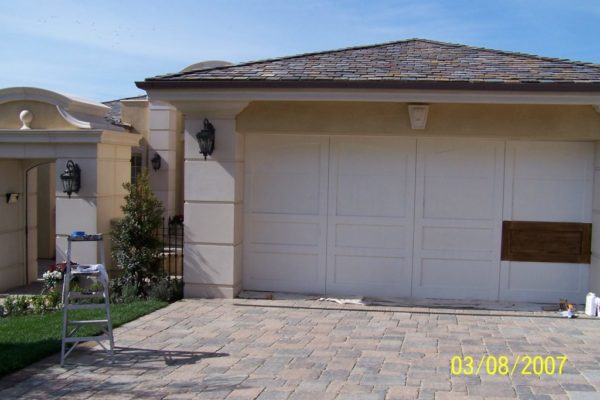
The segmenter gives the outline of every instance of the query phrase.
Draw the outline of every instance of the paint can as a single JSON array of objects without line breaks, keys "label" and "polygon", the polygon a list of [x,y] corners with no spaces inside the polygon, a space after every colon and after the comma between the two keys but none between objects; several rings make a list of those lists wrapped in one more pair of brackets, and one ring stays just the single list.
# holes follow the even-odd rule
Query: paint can
[{"label": "paint can", "polygon": [[595,293],[591,292],[586,295],[585,313],[589,316],[596,316],[597,314],[597,304],[596,297]]}]

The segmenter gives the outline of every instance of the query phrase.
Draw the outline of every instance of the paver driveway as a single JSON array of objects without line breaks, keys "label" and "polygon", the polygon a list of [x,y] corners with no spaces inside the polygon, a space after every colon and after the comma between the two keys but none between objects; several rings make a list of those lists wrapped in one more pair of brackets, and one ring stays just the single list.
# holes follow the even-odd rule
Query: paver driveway
[{"label": "paver driveway", "polygon": [[[447,399],[462,398],[585,399],[600,398],[600,320],[571,320],[530,316],[499,316],[481,312],[476,315],[461,311],[444,310],[437,314],[408,309],[369,308],[358,306],[339,306],[305,300],[285,301],[228,300],[184,300],[115,330],[119,351],[114,365],[108,364],[104,356],[93,348],[78,351],[70,359],[72,364],[63,369],[56,365],[57,357],[52,357],[0,381],[0,398],[64,398],[227,399]],[[568,361],[562,375],[492,376],[482,372],[477,376],[451,376],[450,360],[453,355],[472,355],[478,360],[483,354],[514,357],[518,354],[539,355],[567,355]]]}]

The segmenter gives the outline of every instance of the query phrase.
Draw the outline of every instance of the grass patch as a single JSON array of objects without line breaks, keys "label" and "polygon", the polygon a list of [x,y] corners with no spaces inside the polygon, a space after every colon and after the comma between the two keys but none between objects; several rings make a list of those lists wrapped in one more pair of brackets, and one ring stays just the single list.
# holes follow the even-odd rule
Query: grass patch
[{"label": "grass patch", "polygon": [[[56,311],[42,315],[29,315],[0,318],[0,377],[22,368],[45,357],[60,351],[62,330],[62,311]],[[126,304],[111,304],[111,312],[113,328],[117,327],[166,306],[167,302],[149,300],[147,301],[138,301]],[[71,319],[100,319],[104,317],[104,312],[100,308],[90,310],[76,310],[68,312]],[[90,326],[81,328],[77,334],[81,336],[90,336],[100,334],[101,330],[97,327]]]}]

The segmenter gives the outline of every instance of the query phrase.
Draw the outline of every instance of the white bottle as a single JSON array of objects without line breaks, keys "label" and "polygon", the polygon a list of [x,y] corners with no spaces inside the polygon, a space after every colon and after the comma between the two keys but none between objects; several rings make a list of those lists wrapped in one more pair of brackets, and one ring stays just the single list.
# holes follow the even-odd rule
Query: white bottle
[{"label": "white bottle", "polygon": [[597,316],[596,297],[595,293],[591,292],[587,294],[586,298],[585,313],[590,316]]}]

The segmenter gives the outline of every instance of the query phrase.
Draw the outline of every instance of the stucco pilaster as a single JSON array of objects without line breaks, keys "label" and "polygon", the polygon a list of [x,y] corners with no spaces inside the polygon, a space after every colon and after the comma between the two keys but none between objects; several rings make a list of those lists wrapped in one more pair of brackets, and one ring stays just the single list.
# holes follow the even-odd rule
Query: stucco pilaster
[{"label": "stucco pilaster", "polygon": [[[91,233],[103,233],[105,240],[105,254],[106,264],[110,267],[111,260],[110,256],[111,242],[110,232],[112,220],[122,215],[121,207],[126,192],[122,185],[130,180],[130,163],[131,151],[129,145],[107,144],[93,145],[94,154],[88,158],[58,158],[56,163],[56,257],[58,261],[66,260],[67,251],[67,237],[72,231],[79,230]],[[81,167],[81,190],[77,193],[73,193],[70,199],[63,191],[60,175],[64,170],[66,162],[71,159]],[[93,263],[98,262],[96,243],[81,243],[73,247],[72,259],[79,263]]]},{"label": "stucco pilaster", "polygon": [[149,105],[149,127],[148,140],[149,148],[148,159],[151,160],[157,153],[161,158],[161,168],[155,172],[150,165],[150,183],[157,197],[162,201],[166,214],[169,216],[176,214],[177,207],[176,202],[176,187],[177,155],[176,151],[177,117],[177,112],[174,107],[162,102],[151,101]]},{"label": "stucco pilaster", "polygon": [[[185,230],[184,263],[185,297],[220,297],[233,298],[241,289],[243,201],[244,136],[236,131],[236,116],[246,105],[237,103],[233,105],[224,103],[222,107],[212,104],[210,109],[198,110],[185,118],[185,168],[184,200]],[[205,160],[200,153],[195,135],[202,129],[204,118],[208,118],[216,129],[215,151]]]}]

